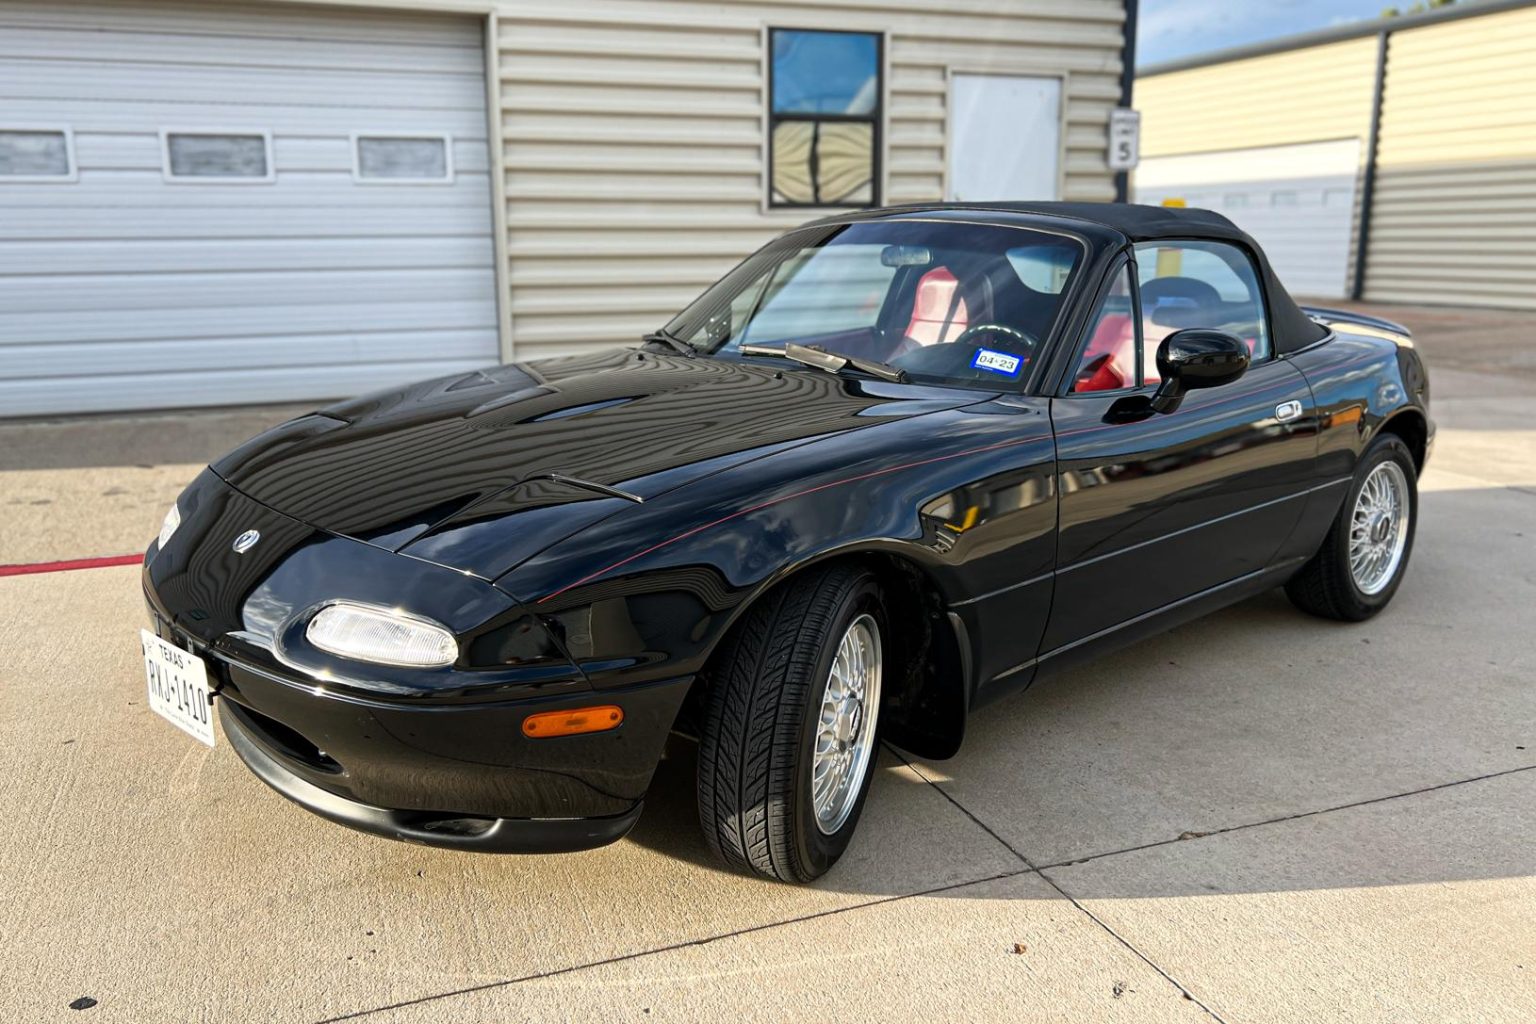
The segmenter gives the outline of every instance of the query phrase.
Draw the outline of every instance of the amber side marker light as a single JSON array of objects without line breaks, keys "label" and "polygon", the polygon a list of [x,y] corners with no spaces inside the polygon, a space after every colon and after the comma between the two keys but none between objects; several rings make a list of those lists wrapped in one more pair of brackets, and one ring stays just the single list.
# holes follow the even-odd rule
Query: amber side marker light
[{"label": "amber side marker light", "polygon": [[610,730],[620,725],[623,720],[622,708],[610,705],[540,713],[527,717],[522,724],[522,730],[527,737],[538,738],[572,735]]}]

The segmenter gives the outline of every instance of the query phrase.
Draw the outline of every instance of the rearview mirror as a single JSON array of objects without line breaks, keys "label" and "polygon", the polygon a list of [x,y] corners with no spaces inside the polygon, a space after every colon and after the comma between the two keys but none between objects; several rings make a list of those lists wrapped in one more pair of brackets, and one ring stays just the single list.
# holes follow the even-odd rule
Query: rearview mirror
[{"label": "rearview mirror", "polygon": [[912,266],[929,266],[933,261],[933,254],[926,246],[892,244],[884,247],[881,252],[881,264],[889,268],[898,268]]},{"label": "rearview mirror", "polygon": [[1250,356],[1247,345],[1235,335],[1214,329],[1192,328],[1174,332],[1163,340],[1156,353],[1156,362],[1162,381],[1151,402],[1152,409],[1159,413],[1171,413],[1179,407],[1186,391],[1221,386],[1236,380],[1249,368]]}]

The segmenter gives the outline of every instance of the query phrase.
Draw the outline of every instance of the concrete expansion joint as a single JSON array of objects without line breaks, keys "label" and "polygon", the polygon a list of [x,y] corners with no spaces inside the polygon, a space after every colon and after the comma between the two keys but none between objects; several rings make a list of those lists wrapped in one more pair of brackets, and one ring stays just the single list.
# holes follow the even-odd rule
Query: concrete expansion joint
[{"label": "concrete expansion joint", "polygon": [[1056,881],[1049,872],[1053,869],[1074,866],[1096,860],[1182,842],[1197,840],[1260,827],[1315,817],[1339,811],[1378,804],[1536,770],[1535,763],[1387,795],[1206,831],[1184,831],[1172,838],[1089,855],[1043,865],[1037,865],[967,808],[957,799],[899,751],[887,744],[886,749],[935,790],[953,806],[1022,862],[1027,868],[1019,874],[1034,873],[1079,911],[1131,953],[1177,988],[1185,999],[1195,1003],[1214,1020],[1225,1022],[1221,1015],[1197,997],[1175,977],[1100,918]]},{"label": "concrete expansion joint", "polygon": [[1178,990],[1183,999],[1192,1002],[1214,1020],[1226,1024],[1225,1020],[1187,987],[1145,953],[1110,926],[1058,883],[1055,879],[1031,862],[1029,858],[991,828],[901,753],[886,744],[886,748],[958,810],[1027,866],[1028,872],[1033,872],[1072,906],[1129,952]]}]

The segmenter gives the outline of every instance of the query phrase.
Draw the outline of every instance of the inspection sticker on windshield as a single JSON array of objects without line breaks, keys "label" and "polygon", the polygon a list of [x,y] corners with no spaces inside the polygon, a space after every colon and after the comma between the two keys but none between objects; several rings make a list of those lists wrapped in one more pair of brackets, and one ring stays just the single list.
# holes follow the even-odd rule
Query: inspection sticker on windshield
[{"label": "inspection sticker on windshield", "polygon": [[1020,357],[982,348],[978,349],[971,365],[975,368],[1012,377],[1017,376],[1022,361]]}]

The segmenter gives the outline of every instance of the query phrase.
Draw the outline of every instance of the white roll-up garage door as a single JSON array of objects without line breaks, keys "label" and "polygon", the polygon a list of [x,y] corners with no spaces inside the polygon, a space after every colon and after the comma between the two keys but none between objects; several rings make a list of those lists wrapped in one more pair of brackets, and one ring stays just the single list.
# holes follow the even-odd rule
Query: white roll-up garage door
[{"label": "white roll-up garage door", "polygon": [[0,416],[325,398],[495,362],[498,354],[482,27],[481,20],[292,5],[0,2]]},{"label": "white roll-up garage door", "polygon": [[1143,159],[1135,173],[1136,202],[1158,204],[1169,198],[1183,199],[1187,205],[1221,212],[1261,244],[1287,290],[1296,296],[1328,298],[1346,296],[1361,141],[1352,138],[1340,140]]}]

